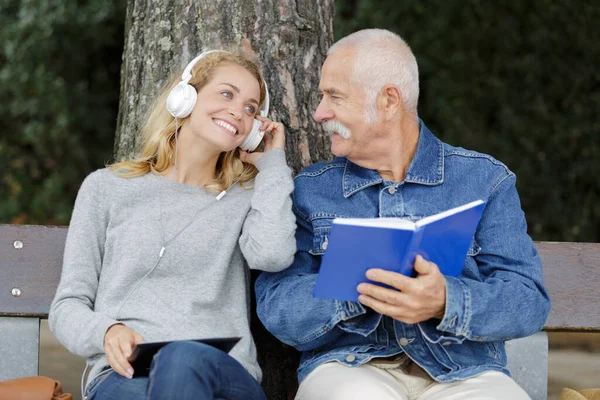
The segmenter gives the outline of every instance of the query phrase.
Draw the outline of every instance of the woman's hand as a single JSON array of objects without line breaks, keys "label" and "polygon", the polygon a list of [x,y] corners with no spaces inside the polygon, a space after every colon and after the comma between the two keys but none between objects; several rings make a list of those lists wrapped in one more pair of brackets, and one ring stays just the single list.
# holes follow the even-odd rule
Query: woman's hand
[{"label": "woman's hand", "polygon": [[265,132],[263,139],[265,143],[264,150],[263,152],[256,152],[250,153],[240,149],[240,159],[244,162],[250,163],[254,165],[265,153],[272,149],[277,148],[285,149],[285,130],[282,123],[272,121],[266,117],[256,116],[256,119],[262,122],[260,130]]},{"label": "woman's hand", "polygon": [[104,350],[108,361],[110,365],[116,372],[125,377],[131,379],[134,372],[132,367],[128,360],[132,353],[132,348],[139,343],[144,341],[143,337],[138,333],[130,328],[122,324],[115,324],[108,328],[104,337]]}]

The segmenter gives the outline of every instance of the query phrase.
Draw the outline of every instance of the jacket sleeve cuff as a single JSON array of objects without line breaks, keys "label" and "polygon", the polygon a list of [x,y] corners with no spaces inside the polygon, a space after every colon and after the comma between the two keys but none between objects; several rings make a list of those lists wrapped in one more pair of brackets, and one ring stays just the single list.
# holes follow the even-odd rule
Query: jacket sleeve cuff
[{"label": "jacket sleeve cuff", "polygon": [[444,317],[437,326],[438,330],[450,333],[459,336],[466,336],[470,322],[472,310],[471,307],[471,298],[469,289],[460,279],[446,276],[446,303]]}]

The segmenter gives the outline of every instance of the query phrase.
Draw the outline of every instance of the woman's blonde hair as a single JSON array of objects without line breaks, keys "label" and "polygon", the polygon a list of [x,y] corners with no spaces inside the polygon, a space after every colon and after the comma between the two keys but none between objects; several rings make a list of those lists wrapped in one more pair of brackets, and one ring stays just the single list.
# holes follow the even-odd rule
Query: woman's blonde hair
[{"label": "woman's blonde hair", "polygon": [[[175,143],[176,123],[175,119],[166,108],[166,99],[171,89],[181,81],[181,72],[167,82],[149,112],[142,132],[143,136],[143,145],[141,155],[129,160],[117,162],[107,166],[117,175],[126,178],[131,178],[143,175],[151,171],[158,174],[164,172],[172,163],[175,151]],[[229,49],[224,52],[209,53],[195,64],[191,72],[192,77],[189,84],[195,87],[198,93],[212,79],[217,68],[227,64],[236,64],[246,69],[258,80],[260,87],[260,96],[259,105],[261,109],[267,95],[262,75],[256,63],[240,52]],[[228,189],[237,179],[246,189],[253,186],[247,182],[251,182],[259,171],[251,164],[242,162],[239,157],[239,148],[230,151],[221,153],[217,162],[216,171],[216,183],[205,186],[207,190],[218,192]],[[179,121],[180,128],[185,118]]]}]

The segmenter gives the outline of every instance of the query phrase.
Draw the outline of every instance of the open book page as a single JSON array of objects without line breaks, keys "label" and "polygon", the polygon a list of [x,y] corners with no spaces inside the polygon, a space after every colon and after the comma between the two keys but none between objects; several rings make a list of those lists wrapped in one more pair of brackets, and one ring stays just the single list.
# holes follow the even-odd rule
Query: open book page
[{"label": "open book page", "polygon": [[342,224],[349,225],[370,227],[387,228],[395,229],[412,230],[416,230],[416,225],[411,221],[399,218],[336,218],[332,223],[338,224]]},{"label": "open book page", "polygon": [[430,223],[447,217],[477,206],[484,203],[482,200],[477,200],[455,208],[450,209],[446,211],[426,217],[416,222],[416,226],[419,227]]}]

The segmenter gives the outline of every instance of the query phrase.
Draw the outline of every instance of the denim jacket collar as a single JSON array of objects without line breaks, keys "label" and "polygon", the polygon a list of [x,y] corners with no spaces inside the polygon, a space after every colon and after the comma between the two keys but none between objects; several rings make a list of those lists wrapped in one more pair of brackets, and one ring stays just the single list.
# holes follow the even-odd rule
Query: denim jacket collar
[{"label": "denim jacket collar", "polygon": [[[407,172],[404,182],[407,182],[426,185],[438,185],[443,183],[444,173],[444,154],[443,143],[432,134],[422,121],[419,121],[420,129],[419,138],[415,154]],[[381,176],[374,170],[367,169],[357,165],[347,159],[342,182],[344,197],[347,198],[359,191],[367,187],[383,182]]]}]

